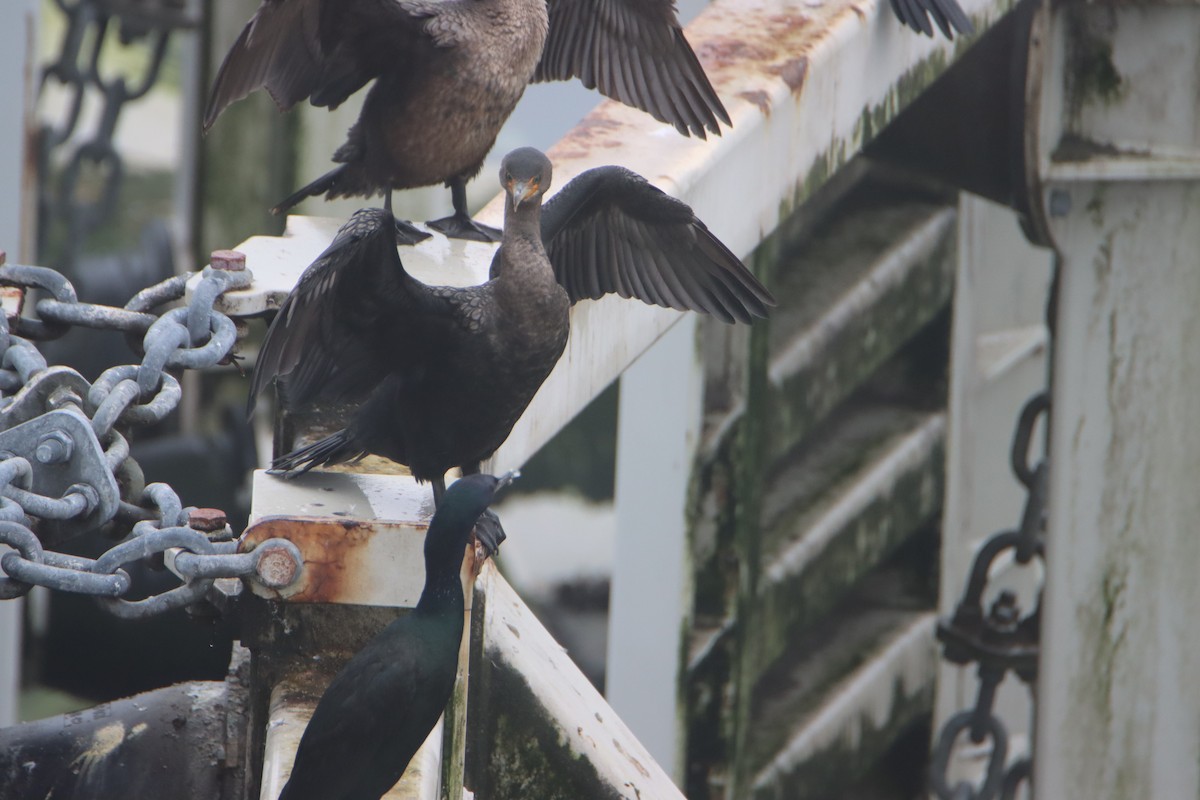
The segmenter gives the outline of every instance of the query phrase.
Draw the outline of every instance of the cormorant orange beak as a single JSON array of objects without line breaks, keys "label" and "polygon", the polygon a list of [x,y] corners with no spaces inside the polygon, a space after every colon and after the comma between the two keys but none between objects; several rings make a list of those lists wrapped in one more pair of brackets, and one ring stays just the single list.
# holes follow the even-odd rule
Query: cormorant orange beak
[{"label": "cormorant orange beak", "polygon": [[512,206],[512,210],[516,212],[520,205],[537,193],[539,185],[536,178],[528,181],[514,181],[511,186]]}]

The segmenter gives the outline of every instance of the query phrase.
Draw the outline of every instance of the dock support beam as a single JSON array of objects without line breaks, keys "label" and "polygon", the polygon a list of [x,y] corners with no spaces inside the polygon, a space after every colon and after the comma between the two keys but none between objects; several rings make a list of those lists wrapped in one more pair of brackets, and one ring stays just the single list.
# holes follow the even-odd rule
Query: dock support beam
[{"label": "dock support beam", "polygon": [[1053,351],[1053,394],[1047,567],[1034,777],[1037,798],[1200,797],[1200,637],[1195,636],[1200,590],[1195,571],[1200,561],[1200,427],[1198,423],[1200,314],[1200,134],[1196,122],[1200,52],[1200,5],[1186,4],[1145,6],[1069,4],[1055,7],[1047,24],[1038,134],[1045,223],[1059,254],[1060,285]]}]

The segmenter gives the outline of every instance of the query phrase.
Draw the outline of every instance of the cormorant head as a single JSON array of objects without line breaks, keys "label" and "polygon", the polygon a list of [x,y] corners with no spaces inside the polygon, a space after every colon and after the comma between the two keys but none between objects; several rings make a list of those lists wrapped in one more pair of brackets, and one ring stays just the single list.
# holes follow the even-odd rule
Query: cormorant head
[{"label": "cormorant head", "polygon": [[515,211],[531,199],[540,205],[542,195],[550,187],[552,176],[552,167],[548,158],[540,151],[531,147],[523,147],[509,153],[502,162],[500,173],[501,184],[507,194],[511,210]]},{"label": "cormorant head", "polygon": [[431,522],[425,543],[425,552],[427,559],[435,553],[446,551],[461,559],[461,552],[478,518],[489,506],[497,492],[519,476],[519,472],[511,471],[498,477],[482,474],[464,476],[447,488]]}]

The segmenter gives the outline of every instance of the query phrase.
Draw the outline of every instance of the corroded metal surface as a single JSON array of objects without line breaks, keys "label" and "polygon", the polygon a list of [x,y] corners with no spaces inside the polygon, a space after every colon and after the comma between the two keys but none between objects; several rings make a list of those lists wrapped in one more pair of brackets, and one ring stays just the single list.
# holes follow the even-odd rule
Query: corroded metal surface
[{"label": "corroded metal surface", "polygon": [[251,523],[240,540],[243,552],[270,538],[284,538],[297,546],[305,559],[300,581],[280,593],[252,583],[255,592],[269,598],[287,597],[291,602],[328,602],[410,607],[417,603],[424,580],[423,545],[433,501],[428,490],[404,476],[314,472],[294,481],[284,481],[261,472],[256,473]]}]

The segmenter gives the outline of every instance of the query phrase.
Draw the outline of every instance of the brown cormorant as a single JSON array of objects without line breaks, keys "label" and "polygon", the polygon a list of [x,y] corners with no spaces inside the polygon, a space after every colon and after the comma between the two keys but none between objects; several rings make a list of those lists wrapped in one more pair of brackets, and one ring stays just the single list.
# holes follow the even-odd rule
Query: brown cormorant
[{"label": "brown cormorant", "polygon": [[486,474],[465,477],[450,486],[430,523],[425,540],[425,585],[415,610],[388,625],[345,664],[324,692],[301,738],[289,779],[278,800],[377,800],[397,783],[409,762],[440,717],[453,691],[464,624],[464,599],[460,575],[466,544],[475,521],[490,503],[496,491],[510,481],[511,474],[498,479]]},{"label": "brown cormorant", "polygon": [[[399,259],[392,214],[382,209],[360,209],[340,231],[332,244],[307,270],[280,310],[265,338],[252,379],[250,402],[274,379],[278,379],[282,405],[294,410],[318,399],[365,399],[344,430],[276,459],[272,470],[289,478],[317,466],[345,462],[373,453],[410,466],[414,478],[433,483],[435,502],[440,502],[445,471],[456,466],[471,475],[503,442],[565,349],[569,328],[568,308],[576,301],[612,293],[671,308],[703,311],[729,323],[765,316],[774,297],[686,206],[623,167],[602,167],[580,174],[542,207],[541,198],[552,180],[550,160],[533,148],[520,148],[504,158],[500,174],[506,197],[503,236],[485,284],[463,288],[428,286],[409,276]],[[480,540],[492,551],[503,535],[494,516],[486,515],[480,525]]]},{"label": "brown cormorant", "polygon": [[307,98],[313,105],[334,108],[374,78],[359,117],[333,159],[341,165],[293,194],[273,210],[280,213],[309,196],[359,196],[442,183],[451,187],[454,215],[429,224],[448,235],[495,242],[498,232],[472,222],[466,208],[465,183],[477,174],[499,131],[530,82],[579,78],[586,86],[650,114],[683,132],[703,137],[730,119],[679,27],[672,0],[276,0],[264,0],[221,64],[204,116],[206,131],[226,106],[263,86],[284,111]]}]

